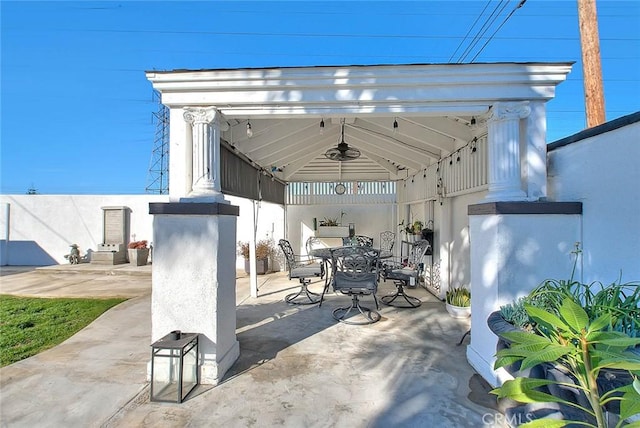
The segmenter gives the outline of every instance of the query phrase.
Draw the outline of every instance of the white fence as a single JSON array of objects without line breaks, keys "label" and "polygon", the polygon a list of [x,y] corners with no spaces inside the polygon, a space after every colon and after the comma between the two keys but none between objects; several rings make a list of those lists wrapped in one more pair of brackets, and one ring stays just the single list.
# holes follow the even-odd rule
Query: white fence
[{"label": "white fence", "polygon": [[[288,184],[287,189],[287,205],[342,205],[365,204],[393,204],[396,200],[396,183],[388,181],[380,182],[373,182],[355,181],[351,182],[332,183],[330,182],[293,182]],[[336,186],[344,185],[344,193],[340,194],[336,192]]]},{"label": "white fence", "polygon": [[403,182],[398,184],[398,203],[406,203],[428,200],[436,200],[440,198],[456,196],[485,189],[487,185],[487,137],[485,136],[473,140],[438,162],[409,177]]}]

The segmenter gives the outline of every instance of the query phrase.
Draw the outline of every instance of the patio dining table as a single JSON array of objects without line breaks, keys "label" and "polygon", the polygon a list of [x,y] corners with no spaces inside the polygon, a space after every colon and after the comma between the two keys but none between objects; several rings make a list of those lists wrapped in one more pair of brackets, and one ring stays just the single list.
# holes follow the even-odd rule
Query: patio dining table
[{"label": "patio dining table", "polygon": [[[322,259],[322,260],[325,265],[325,270],[326,274],[325,279],[325,286],[324,286],[320,301],[319,306],[321,306],[323,301],[324,296],[329,287],[331,283],[332,265],[331,266],[332,258],[331,254],[333,250],[340,248],[345,248],[343,245],[338,247],[325,247],[312,249],[309,253],[309,256]],[[387,259],[393,257],[392,251],[386,250],[379,250],[379,259]]]}]

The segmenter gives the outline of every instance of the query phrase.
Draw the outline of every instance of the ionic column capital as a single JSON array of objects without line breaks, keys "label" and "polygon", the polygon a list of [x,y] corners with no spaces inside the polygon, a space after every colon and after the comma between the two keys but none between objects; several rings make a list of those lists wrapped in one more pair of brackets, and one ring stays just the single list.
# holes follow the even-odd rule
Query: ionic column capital
[{"label": "ionic column capital", "polygon": [[531,108],[528,101],[524,101],[522,102],[515,102],[511,103],[499,102],[495,103],[491,108],[488,114],[487,121],[492,122],[507,120],[522,119],[528,117],[531,112]]},{"label": "ionic column capital", "polygon": [[184,119],[187,123],[194,124],[209,124],[213,122],[218,120],[219,114],[215,107],[183,107],[183,115]]}]

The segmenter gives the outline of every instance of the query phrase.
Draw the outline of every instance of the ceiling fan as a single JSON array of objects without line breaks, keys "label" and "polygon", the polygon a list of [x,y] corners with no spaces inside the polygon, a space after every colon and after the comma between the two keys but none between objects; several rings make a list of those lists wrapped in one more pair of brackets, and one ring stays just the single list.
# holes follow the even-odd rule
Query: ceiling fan
[{"label": "ceiling fan", "polygon": [[361,153],[358,149],[351,147],[344,141],[344,120],[341,125],[341,138],[340,142],[336,147],[328,149],[325,153],[325,157],[331,160],[338,161],[348,161],[356,159],[360,157]]}]

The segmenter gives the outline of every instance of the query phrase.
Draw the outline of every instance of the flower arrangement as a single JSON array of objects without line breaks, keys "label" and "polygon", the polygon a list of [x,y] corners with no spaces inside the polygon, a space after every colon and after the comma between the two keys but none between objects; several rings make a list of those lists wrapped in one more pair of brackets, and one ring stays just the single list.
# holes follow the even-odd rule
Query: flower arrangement
[{"label": "flower arrangement", "polygon": [[140,241],[133,241],[128,244],[127,248],[130,249],[147,249],[148,247],[148,243],[146,240],[142,240]]}]

